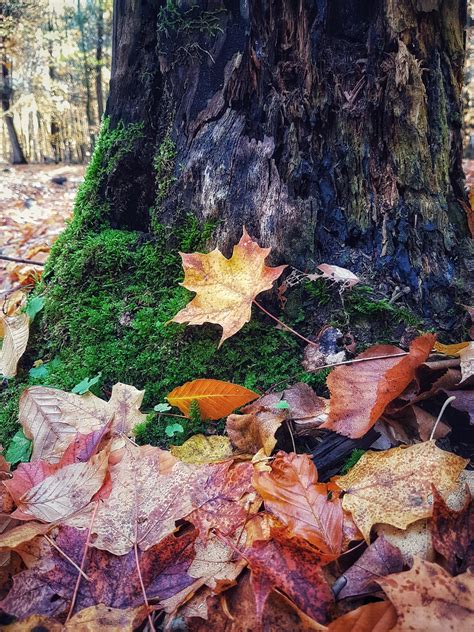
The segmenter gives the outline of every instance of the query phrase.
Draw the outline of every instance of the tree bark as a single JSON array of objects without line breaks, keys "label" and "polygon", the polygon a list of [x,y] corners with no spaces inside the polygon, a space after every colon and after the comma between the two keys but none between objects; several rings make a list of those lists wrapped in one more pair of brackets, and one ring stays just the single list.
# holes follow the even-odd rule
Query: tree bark
[{"label": "tree bark", "polygon": [[95,78],[96,84],[96,91],[98,114],[99,121],[101,120],[104,113],[103,78],[102,80],[103,62],[103,49],[104,27],[104,4],[103,0],[100,0],[97,7],[97,29],[96,52],[96,74]]},{"label": "tree bark", "polygon": [[[241,234],[243,225],[264,245],[272,247],[272,264],[284,262],[307,271],[323,261],[347,267],[390,295],[396,286],[409,289],[409,298],[428,317],[443,321],[456,298],[453,280],[464,275],[463,244],[468,235],[462,162],[462,113],[461,90],[464,60],[466,0],[202,0],[166,2],[115,0],[111,91],[107,106],[112,129],[120,123],[144,123],[144,136],[131,152],[119,157],[101,189],[104,200],[110,203],[112,226],[148,231],[154,217],[168,226],[179,222],[182,208],[195,214],[200,220],[217,220],[216,243],[227,255]],[[165,196],[157,196],[156,155],[167,139],[171,139],[176,153]]]},{"label": "tree bark", "polygon": [[11,159],[13,164],[26,164],[27,161],[20,143],[12,115],[8,113],[11,105],[11,96],[12,92],[11,79],[8,63],[5,56],[2,62],[2,89],[1,94],[2,108],[9,138],[11,147]]}]

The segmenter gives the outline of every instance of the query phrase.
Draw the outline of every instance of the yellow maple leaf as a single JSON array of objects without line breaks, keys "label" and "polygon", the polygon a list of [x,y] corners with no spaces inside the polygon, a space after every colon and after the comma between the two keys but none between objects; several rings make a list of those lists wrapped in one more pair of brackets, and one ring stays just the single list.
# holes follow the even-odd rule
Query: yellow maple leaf
[{"label": "yellow maple leaf", "polygon": [[430,516],[432,512],[431,496],[433,483],[443,496],[454,490],[460,474],[465,467],[468,461],[438,448],[433,440],[407,447],[399,447],[381,452],[366,452],[348,474],[337,479],[337,485],[346,492],[343,498],[343,508],[352,514],[354,521],[368,542],[372,526],[377,523],[389,524],[401,529],[418,520]]},{"label": "yellow maple leaf", "polygon": [[223,329],[222,337],[219,345],[240,330],[244,324],[250,320],[252,302],[258,294],[271,288],[274,281],[279,277],[286,266],[280,266],[272,268],[264,265],[271,248],[262,248],[251,239],[244,227],[242,239],[233,249],[232,257],[228,260],[217,248],[208,254],[195,253],[189,254],[181,253],[185,275],[182,285],[197,294],[189,304],[173,318],[172,322],[201,325],[207,322],[221,325]]}]

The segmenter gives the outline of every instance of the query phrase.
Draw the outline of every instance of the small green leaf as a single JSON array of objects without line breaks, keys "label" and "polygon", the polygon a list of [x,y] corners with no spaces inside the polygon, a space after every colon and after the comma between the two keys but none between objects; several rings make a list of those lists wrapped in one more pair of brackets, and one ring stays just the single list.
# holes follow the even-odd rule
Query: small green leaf
[{"label": "small green leaf", "polygon": [[36,315],[42,310],[44,306],[45,300],[43,296],[33,296],[28,302],[26,306],[25,311],[31,321],[33,321]]},{"label": "small green leaf", "polygon": [[161,404],[157,404],[154,408],[154,411],[161,413],[171,410],[171,406],[169,404],[165,403],[159,403]]},{"label": "small green leaf", "polygon": [[21,462],[28,462],[30,459],[32,451],[32,441],[25,436],[21,428],[13,437],[5,456],[6,459],[9,463],[14,464]]},{"label": "small green leaf", "polygon": [[98,383],[101,377],[101,371],[95,377],[91,378],[85,378],[72,389],[71,393],[79,394],[80,395],[84,394],[90,390],[90,387]]},{"label": "small green leaf", "polygon": [[290,407],[287,401],[283,399],[282,398],[274,407],[274,408],[279,409],[289,409]]},{"label": "small green leaf", "polygon": [[181,433],[185,431],[182,425],[178,423],[174,423],[167,426],[166,425],[165,431],[166,435],[171,438],[172,437],[177,433]]},{"label": "small green leaf", "polygon": [[39,379],[46,377],[48,374],[48,365],[46,362],[45,364],[41,364],[38,366],[30,368],[29,373],[30,378]]}]

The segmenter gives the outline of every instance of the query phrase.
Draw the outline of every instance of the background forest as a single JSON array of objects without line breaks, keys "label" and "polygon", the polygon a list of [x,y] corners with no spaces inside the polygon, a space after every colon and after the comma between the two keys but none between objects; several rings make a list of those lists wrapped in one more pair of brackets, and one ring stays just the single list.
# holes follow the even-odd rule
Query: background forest
[{"label": "background forest", "polygon": [[56,162],[83,163],[89,159],[104,110],[110,76],[112,0],[1,0],[0,5],[0,59],[2,67],[1,90],[3,116],[0,120],[0,162],[29,163]]}]

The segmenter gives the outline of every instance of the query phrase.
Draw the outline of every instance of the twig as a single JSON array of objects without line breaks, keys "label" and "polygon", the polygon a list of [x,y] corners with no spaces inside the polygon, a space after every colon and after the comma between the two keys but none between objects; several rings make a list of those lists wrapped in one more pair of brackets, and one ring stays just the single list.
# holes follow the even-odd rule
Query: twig
[{"label": "twig", "polygon": [[78,571],[87,581],[91,581],[90,579],[84,571],[65,553],[46,533],[44,536],[48,543],[56,549],[67,561],[71,563],[71,565],[75,567]]},{"label": "twig", "polygon": [[260,304],[253,298],[253,303],[261,310],[267,315],[275,321],[281,326],[295,335],[307,343],[313,346],[318,346],[316,343],[303,336],[286,324],[279,319],[268,311]]},{"label": "twig", "polygon": [[34,265],[41,266],[45,266],[45,263],[43,262],[36,261],[22,258],[12,257],[4,255],[0,255],[0,260],[4,260],[19,263],[29,264]]},{"label": "twig", "polygon": [[436,429],[441,419],[444,412],[447,407],[452,401],[456,399],[456,397],[454,396],[450,396],[444,403],[440,411],[437,419],[434,425],[430,435],[429,440],[431,441],[433,440]]},{"label": "twig", "polygon": [[137,572],[139,579],[144,600],[145,605],[148,611],[148,620],[150,628],[152,632],[156,632],[156,631],[150,611],[150,608],[146,593],[146,590],[144,585],[140,567],[139,563],[138,552],[138,547],[137,543],[138,539],[138,523],[136,520],[135,529],[134,550],[136,566]]},{"label": "twig", "polygon": [[87,536],[81,561],[80,572],[77,578],[68,614],[66,619],[66,623],[68,622],[72,615],[80,584],[84,566],[89,546],[92,528],[95,518],[96,513],[98,508],[98,502],[96,501],[94,509],[91,518],[88,530]]}]

